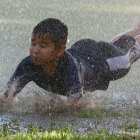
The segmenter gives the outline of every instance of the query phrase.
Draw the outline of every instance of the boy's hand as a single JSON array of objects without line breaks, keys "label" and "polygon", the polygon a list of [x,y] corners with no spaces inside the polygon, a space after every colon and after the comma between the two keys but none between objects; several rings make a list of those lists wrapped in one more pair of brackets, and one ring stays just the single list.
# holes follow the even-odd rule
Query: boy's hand
[{"label": "boy's hand", "polygon": [[13,106],[13,99],[15,98],[11,97],[6,97],[4,94],[4,92],[1,92],[0,95],[0,110],[2,111],[11,109]]},{"label": "boy's hand", "polygon": [[83,98],[78,99],[80,100],[76,100],[76,101],[71,103],[70,106],[75,108],[82,109],[88,107],[89,103],[88,101],[83,99]]},{"label": "boy's hand", "polygon": [[68,102],[71,104],[69,105],[77,108],[84,108],[90,103],[88,102],[85,100],[83,99],[85,98],[79,97],[80,98],[74,97],[76,98],[72,97],[74,98],[70,97],[72,98],[68,98]]}]

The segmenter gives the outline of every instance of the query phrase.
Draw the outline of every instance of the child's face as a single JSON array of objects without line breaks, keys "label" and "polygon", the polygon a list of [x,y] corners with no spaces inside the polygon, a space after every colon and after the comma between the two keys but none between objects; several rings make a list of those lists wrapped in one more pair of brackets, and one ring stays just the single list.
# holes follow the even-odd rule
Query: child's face
[{"label": "child's face", "polygon": [[49,63],[51,63],[57,60],[59,56],[60,52],[59,50],[55,48],[54,43],[48,38],[44,36],[36,36],[31,39],[30,53],[32,60],[34,64],[44,66]]}]

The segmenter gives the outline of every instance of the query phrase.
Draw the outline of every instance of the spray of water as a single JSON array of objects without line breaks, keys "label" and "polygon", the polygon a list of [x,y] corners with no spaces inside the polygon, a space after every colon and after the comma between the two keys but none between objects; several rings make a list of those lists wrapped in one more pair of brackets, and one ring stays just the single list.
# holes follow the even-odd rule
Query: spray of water
[{"label": "spray of water", "polygon": [[30,112],[28,113],[35,112],[36,112],[40,114],[44,114],[50,112],[62,112],[71,111],[76,109],[79,110],[87,108],[92,108],[96,106],[97,105],[97,101],[96,101],[87,94],[82,97],[77,104],[73,105],[69,103],[66,96],[63,96],[52,93],[49,93],[45,91],[37,91],[32,89],[28,90],[25,89],[18,95],[14,99],[8,98],[8,100],[7,100],[1,96],[0,101],[0,107],[1,105],[0,111],[21,112],[20,113]]},{"label": "spray of water", "polygon": [[[61,112],[70,111],[74,109],[80,109],[91,108],[95,107],[95,102],[92,98],[92,102],[89,98],[90,97],[86,95],[81,98],[79,103],[77,105],[73,105],[68,102],[66,96],[61,96],[56,94],[44,92],[37,92],[32,90],[32,94],[30,91],[25,93],[28,94],[28,96],[22,96],[25,92],[18,96],[17,97],[14,103],[16,106],[20,108],[20,111],[25,112],[23,111],[33,112],[37,112],[41,114],[47,113],[50,112]],[[30,92],[30,94],[28,93]]]}]

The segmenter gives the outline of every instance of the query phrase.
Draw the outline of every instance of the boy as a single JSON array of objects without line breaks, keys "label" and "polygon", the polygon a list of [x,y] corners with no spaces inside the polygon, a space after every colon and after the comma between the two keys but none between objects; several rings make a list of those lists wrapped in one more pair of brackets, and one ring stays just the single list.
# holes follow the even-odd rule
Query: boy
[{"label": "boy", "polygon": [[78,41],[69,49],[65,51],[66,45],[67,40],[68,30],[67,26],[57,19],[49,18],[44,20],[37,24],[33,30],[32,34],[30,50],[30,55],[21,61],[16,70],[10,79],[7,84],[7,88],[2,92],[1,97],[1,103],[6,103],[12,102],[12,99],[23,89],[25,85],[31,81],[35,82],[39,86],[47,91],[50,91],[57,94],[64,95],[68,96],[68,102],[75,105],[80,104],[80,100],[79,100],[82,96],[84,91],[107,90],[110,81],[118,79],[123,77],[127,74],[130,69],[132,63],[137,60],[140,56],[140,47],[139,45],[140,41],[140,37],[138,36],[140,29],[140,24],[132,30],[125,33],[114,38],[113,42],[111,43],[100,41],[98,42],[94,40],[90,39],[85,39]]}]

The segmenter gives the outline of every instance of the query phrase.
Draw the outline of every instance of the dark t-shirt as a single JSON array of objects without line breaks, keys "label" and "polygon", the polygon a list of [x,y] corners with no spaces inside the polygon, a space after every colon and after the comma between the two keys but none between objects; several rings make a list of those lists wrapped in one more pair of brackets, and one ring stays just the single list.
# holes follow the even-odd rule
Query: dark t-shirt
[{"label": "dark t-shirt", "polygon": [[63,95],[67,95],[75,93],[82,87],[82,81],[79,72],[80,72],[79,67],[80,69],[79,65],[74,57],[66,51],[63,56],[59,59],[58,65],[54,73],[50,76],[48,75],[46,71],[45,71],[39,66],[35,65],[32,61],[31,57],[29,56],[22,60],[21,62],[16,69],[16,70],[13,75],[10,79],[8,83],[8,87],[10,88],[13,84],[15,86],[18,92],[29,82],[32,81],[36,83],[39,86],[47,91],[50,91],[59,94]]},{"label": "dark t-shirt", "polygon": [[74,44],[73,44],[71,48],[66,51],[65,52],[63,56],[59,59],[58,65],[54,73],[50,76],[41,67],[34,64],[33,63],[30,56],[27,57],[21,61],[13,75],[10,79],[8,83],[8,88],[10,88],[14,85],[16,89],[17,93],[29,82],[32,81],[36,83],[39,86],[47,91],[50,91],[57,94],[70,96],[72,94],[76,94],[82,87],[87,91],[102,90],[106,90],[108,87],[110,80],[110,74],[109,67],[106,61],[107,58],[112,57],[118,56],[123,54],[122,49],[119,48],[111,43],[104,42],[102,41],[96,42],[95,40],[89,39],[83,39],[79,41],[78,41]]}]

